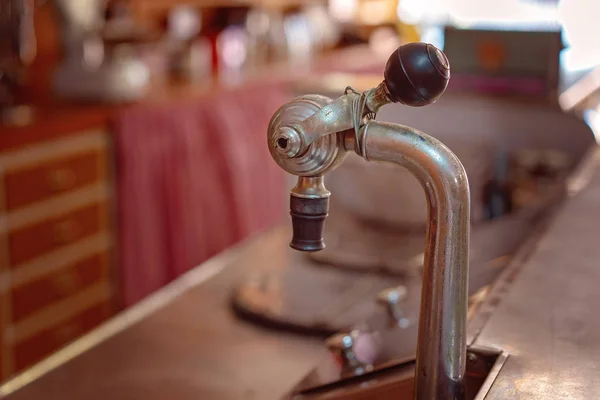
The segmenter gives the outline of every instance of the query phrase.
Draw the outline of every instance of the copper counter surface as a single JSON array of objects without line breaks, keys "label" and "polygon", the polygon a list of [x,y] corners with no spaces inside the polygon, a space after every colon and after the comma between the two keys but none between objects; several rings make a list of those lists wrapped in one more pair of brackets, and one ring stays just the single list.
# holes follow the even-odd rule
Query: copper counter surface
[{"label": "copper counter surface", "polygon": [[12,400],[38,399],[51,400],[160,399],[199,400],[257,399],[261,400],[278,399],[313,367],[324,351],[319,340],[302,338],[263,329],[237,320],[227,307],[232,284],[247,272],[256,271],[275,265],[289,255],[287,231],[277,229],[234,250],[233,256],[219,258],[220,272],[201,284],[184,291],[181,295],[132,326],[115,335],[8,396]]},{"label": "copper counter surface", "polygon": [[[275,400],[282,396],[304,377],[325,353],[319,341],[267,330],[237,320],[227,307],[232,285],[248,273],[268,269],[285,261],[293,252],[288,248],[289,232],[286,226],[246,243],[194,270],[192,274],[212,268],[216,275],[201,282],[180,285],[174,299],[154,302],[159,305],[138,322],[128,327],[127,323],[114,335],[6,397],[11,400],[189,399],[215,400],[244,399]],[[600,304],[600,226],[597,215],[600,208],[600,150],[592,155],[584,173],[579,173],[569,186],[573,190],[581,190],[568,199],[523,265],[514,270],[507,270],[502,279],[479,310],[480,316],[494,310],[474,339],[475,345],[499,348],[508,352],[509,357],[485,399],[600,399],[600,321],[597,310]],[[137,306],[122,315],[132,314]],[[89,336],[98,335],[103,327]],[[27,373],[20,378],[28,379]]]},{"label": "copper counter surface", "polygon": [[[477,345],[498,347],[509,352],[509,357],[486,399],[537,399],[541,400],[558,399],[600,399],[600,320],[598,311],[600,304],[600,151],[596,151],[588,163],[589,182],[586,188],[574,196],[563,206],[526,263],[516,275],[508,271],[498,305],[493,292],[482,307],[495,308],[483,329],[475,341]],[[586,179],[585,172],[580,178]]]}]

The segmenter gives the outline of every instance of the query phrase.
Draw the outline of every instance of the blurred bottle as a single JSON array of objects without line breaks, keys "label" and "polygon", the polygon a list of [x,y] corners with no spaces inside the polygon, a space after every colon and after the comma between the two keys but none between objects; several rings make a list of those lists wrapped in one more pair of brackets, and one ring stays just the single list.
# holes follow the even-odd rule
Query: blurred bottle
[{"label": "blurred bottle", "polygon": [[57,94],[71,99],[109,102],[114,103],[133,102],[146,95],[150,80],[150,70],[136,51],[136,44],[154,40],[148,33],[138,30],[127,24],[118,24],[107,27],[105,17],[107,0],[54,0],[53,3],[59,15],[61,39],[64,50],[64,56],[62,62],[55,71],[53,86]]},{"label": "blurred bottle", "polygon": [[170,11],[167,21],[167,28],[169,61],[171,74],[177,79],[192,80],[205,79],[211,75],[212,71],[212,51],[210,41],[207,39],[199,36],[202,28],[202,16],[199,10],[190,6],[176,6]]},{"label": "blurred bottle", "polygon": [[423,16],[422,15],[419,5],[424,2],[415,2],[415,0],[401,0],[397,2],[396,12],[397,16],[397,22],[396,26],[400,36],[404,42],[416,42],[421,40],[421,34],[419,24]]},{"label": "blurred bottle", "polygon": [[427,3],[426,0],[331,0],[329,4],[329,13],[345,35],[355,35],[364,42],[368,42],[374,51],[385,53],[388,49],[398,45],[403,42],[412,42],[421,40],[419,21],[423,8],[422,3]]},{"label": "blurred bottle", "polygon": [[272,15],[268,10],[261,8],[252,8],[247,13],[245,21],[245,28],[248,33],[248,67],[253,70],[259,69],[269,62],[270,42],[270,32],[273,28]]},{"label": "blurred bottle", "polygon": [[316,51],[321,51],[333,48],[338,44],[341,38],[341,30],[338,24],[327,11],[327,7],[323,5],[311,5],[303,9],[303,13],[307,19],[313,44],[313,49]]},{"label": "blurred bottle", "polygon": [[248,56],[249,34],[242,26],[232,25],[225,28],[216,38],[216,45],[219,69],[218,74],[221,81],[227,84],[236,84],[243,80],[245,70],[248,60]]},{"label": "blurred bottle", "polygon": [[311,62],[313,51],[313,39],[310,25],[306,15],[300,12],[295,12],[285,17],[284,24],[284,29],[287,45],[288,58],[295,63],[304,64]]},{"label": "blurred bottle", "polygon": [[513,211],[513,188],[510,179],[510,158],[508,152],[503,150],[497,152],[495,156],[492,179],[484,186],[483,191],[484,214],[487,219],[495,219]]},{"label": "blurred bottle", "polygon": [[34,61],[37,47],[33,22],[34,0],[3,0],[0,4],[0,115],[2,124],[23,125],[28,124],[33,119],[32,108],[19,103],[17,91],[25,83],[27,67]]}]

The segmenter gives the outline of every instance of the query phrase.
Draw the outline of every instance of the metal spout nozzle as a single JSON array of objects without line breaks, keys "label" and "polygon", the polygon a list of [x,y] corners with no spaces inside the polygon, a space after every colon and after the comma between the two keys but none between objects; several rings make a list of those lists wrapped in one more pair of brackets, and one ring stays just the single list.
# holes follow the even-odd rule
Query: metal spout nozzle
[{"label": "metal spout nozzle", "polygon": [[292,221],[293,235],[290,245],[293,249],[309,252],[323,250],[325,246],[323,235],[326,217],[328,216],[330,192],[324,187],[323,180],[323,176],[319,177],[299,177],[298,183],[292,190],[290,196],[290,212]]}]

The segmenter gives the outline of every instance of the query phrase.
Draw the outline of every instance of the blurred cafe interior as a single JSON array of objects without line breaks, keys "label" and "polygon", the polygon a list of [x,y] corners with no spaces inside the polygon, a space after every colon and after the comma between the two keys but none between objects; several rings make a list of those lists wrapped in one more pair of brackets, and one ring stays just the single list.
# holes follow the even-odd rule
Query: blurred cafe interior
[{"label": "blurred cafe interior", "polygon": [[600,152],[596,146],[600,128],[600,1],[591,0],[0,0],[0,397],[12,400],[188,399],[205,400],[596,399],[600,398],[600,321],[595,308],[600,302]]}]

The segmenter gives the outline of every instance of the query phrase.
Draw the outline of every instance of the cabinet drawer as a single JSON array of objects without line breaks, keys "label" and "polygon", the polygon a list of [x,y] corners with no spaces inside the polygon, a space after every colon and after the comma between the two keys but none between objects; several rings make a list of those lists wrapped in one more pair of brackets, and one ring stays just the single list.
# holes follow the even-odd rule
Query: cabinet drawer
[{"label": "cabinet drawer", "polygon": [[43,162],[31,167],[25,167],[13,170],[8,169],[5,175],[6,209],[10,211],[50,197],[62,193],[100,181],[106,180],[107,172],[106,153],[102,150],[93,150]]},{"label": "cabinet drawer", "polygon": [[[4,273],[3,272],[8,270],[9,263],[8,250],[8,245],[7,234],[0,229],[0,273]],[[1,219],[1,214],[0,217]]]},{"label": "cabinet drawer", "polygon": [[16,372],[20,372],[53,353],[99,325],[112,316],[112,305],[108,302],[104,302],[90,308],[74,317],[36,335],[24,341],[17,344],[13,347]]},{"label": "cabinet drawer", "polygon": [[16,322],[53,303],[67,298],[84,289],[102,280],[108,280],[108,256],[105,254],[97,254],[78,262],[68,267],[44,276],[37,280],[13,289],[11,294],[12,302],[12,320]]},{"label": "cabinet drawer", "polygon": [[21,264],[58,248],[75,242],[83,238],[94,234],[106,228],[108,219],[108,207],[106,203],[98,203],[54,217],[9,233],[9,242],[10,264],[13,269]]},{"label": "cabinet drawer", "polygon": [[[5,374],[6,370],[5,369],[5,350],[6,350],[5,346],[4,339],[0,345],[0,378],[3,382],[7,377]],[[6,333],[6,327],[8,325],[8,321],[6,321],[6,325],[5,324],[4,307],[0,307],[0,331],[4,336]],[[0,300],[2,303],[6,303],[8,299],[7,298],[7,293],[2,293],[0,296]]]}]

